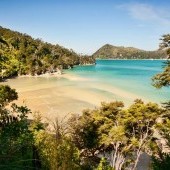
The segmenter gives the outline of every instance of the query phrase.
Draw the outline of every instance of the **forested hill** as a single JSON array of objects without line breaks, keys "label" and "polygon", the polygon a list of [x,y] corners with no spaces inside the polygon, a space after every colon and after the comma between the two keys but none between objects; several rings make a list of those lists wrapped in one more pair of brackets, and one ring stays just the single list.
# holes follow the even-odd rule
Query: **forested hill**
[{"label": "forested hill", "polygon": [[75,65],[84,64],[90,64],[95,63],[95,61],[92,57],[88,56],[80,56],[73,51],[65,48],[58,45],[53,45],[49,43],[43,41],[39,39],[35,39],[30,36],[26,34],[24,34],[1,27],[0,28],[0,79],[9,77],[13,76],[30,74],[33,75],[37,75],[42,74],[48,72],[55,72],[58,68],[62,68],[66,69],[71,67]]},{"label": "forested hill", "polygon": [[109,59],[107,58],[120,59],[155,59],[166,58],[166,52],[162,50],[152,51],[146,51],[131,47],[114,46],[109,44],[106,44],[94,53],[93,56],[94,58]]}]

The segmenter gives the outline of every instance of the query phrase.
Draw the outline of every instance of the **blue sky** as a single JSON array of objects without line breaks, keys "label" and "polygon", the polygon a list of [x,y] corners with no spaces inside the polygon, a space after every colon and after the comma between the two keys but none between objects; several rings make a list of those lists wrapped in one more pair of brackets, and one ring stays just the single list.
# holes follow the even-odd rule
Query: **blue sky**
[{"label": "blue sky", "polygon": [[91,54],[103,45],[107,43],[120,46],[131,46],[147,50],[154,50],[158,48],[159,40],[162,34],[170,33],[170,15],[169,11],[170,7],[170,1],[168,0],[161,1],[155,0],[132,1],[126,0],[0,0],[0,25],[7,28],[31,35],[35,38],[40,38],[45,41],[55,44],[59,44],[65,47],[70,48],[79,53],[87,54]]}]

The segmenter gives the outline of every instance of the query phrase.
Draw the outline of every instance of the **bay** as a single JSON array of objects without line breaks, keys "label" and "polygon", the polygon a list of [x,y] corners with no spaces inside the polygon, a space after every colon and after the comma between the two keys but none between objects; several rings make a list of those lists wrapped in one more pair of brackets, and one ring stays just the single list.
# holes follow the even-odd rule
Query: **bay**
[{"label": "bay", "polygon": [[136,98],[141,99],[147,102],[151,101],[160,104],[170,99],[170,89],[168,88],[157,89],[152,86],[152,77],[156,74],[162,71],[162,67],[164,63],[164,60],[97,60],[95,65],[81,66],[77,66],[72,69],[68,70],[64,70],[63,76],[35,77],[20,77],[12,79],[0,84],[7,84],[16,89],[19,94],[19,99],[18,104],[23,104],[23,101],[30,108],[34,111],[39,111],[45,115],[45,116],[53,118],[57,116],[63,116],[69,113],[81,113],[82,109],[98,107],[102,101],[110,102],[116,100],[123,101],[126,106],[131,105]]},{"label": "bay", "polygon": [[[152,80],[153,76],[161,72],[163,67],[165,63],[165,60],[97,60],[96,65],[92,66],[83,66],[85,67],[80,66],[76,67],[72,70],[69,71],[69,73],[83,77],[93,81],[98,84],[109,87],[107,88],[102,88],[107,92],[109,92],[109,88],[114,87],[119,89],[133,94],[146,101],[151,101],[160,103],[163,102],[167,101],[170,97],[170,90],[167,86],[161,89],[156,89],[152,84]],[[128,99],[122,96],[122,100],[126,101]]]}]

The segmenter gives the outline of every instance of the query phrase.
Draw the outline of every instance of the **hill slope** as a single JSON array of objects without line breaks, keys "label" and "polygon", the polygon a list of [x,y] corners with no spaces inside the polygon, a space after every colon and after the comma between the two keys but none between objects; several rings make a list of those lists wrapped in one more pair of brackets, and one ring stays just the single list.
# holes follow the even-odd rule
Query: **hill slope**
[{"label": "hill slope", "polygon": [[157,50],[159,51],[146,51],[131,47],[123,47],[115,46],[108,44],[106,44],[94,53],[93,56],[94,58],[109,59],[107,58],[120,59],[149,59],[153,58],[154,59],[165,58],[166,56],[166,55],[165,51]]},{"label": "hill slope", "polygon": [[39,39],[34,39],[30,36],[26,34],[24,34],[1,27],[0,28],[0,79],[2,78],[6,78],[12,76],[22,75],[29,74],[34,75],[39,74],[37,75],[42,74],[46,72],[55,72],[58,68],[62,68],[66,69],[71,67],[75,65],[82,64],[94,63],[95,62],[93,58],[91,57],[80,56],[73,51],[65,48],[58,45],[53,45],[49,43],[43,41]]}]

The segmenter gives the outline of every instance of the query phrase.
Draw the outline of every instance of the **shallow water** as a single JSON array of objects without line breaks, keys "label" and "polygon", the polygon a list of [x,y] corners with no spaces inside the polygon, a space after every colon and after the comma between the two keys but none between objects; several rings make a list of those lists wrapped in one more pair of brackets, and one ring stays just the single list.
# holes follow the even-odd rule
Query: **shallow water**
[{"label": "shallow water", "polygon": [[70,70],[65,70],[66,76],[58,78],[59,77],[30,77],[11,79],[5,83],[16,89],[20,97],[18,102],[20,105],[24,99],[26,103],[33,111],[38,110],[48,117],[54,117],[60,115],[64,115],[70,112],[75,113],[80,113],[82,109],[89,108],[94,108],[95,106],[99,106],[101,101],[110,101],[119,100],[123,101],[127,105],[131,104],[135,98],[140,98],[146,101],[151,101],[160,103],[167,101],[170,97],[170,88],[164,88],[159,90],[154,88],[151,84],[152,83],[151,78],[162,70],[163,61],[161,60],[97,60],[97,64],[90,66],[77,66]]},{"label": "shallow water", "polygon": [[[105,92],[110,92],[113,87],[129,93],[134,95],[147,101],[152,101],[160,103],[170,99],[170,88],[155,89],[152,85],[152,82],[151,78],[156,74],[162,71],[162,65],[163,67],[165,61],[163,60],[97,60],[97,64],[94,66],[83,66],[85,67],[80,66],[76,67],[72,70],[69,70],[69,73],[76,75],[82,76],[85,78],[89,78],[87,79],[92,80],[97,84],[106,88],[102,88],[107,91]],[[125,101],[125,102],[129,100],[127,97],[122,97],[122,98],[118,95],[121,99]]]}]

